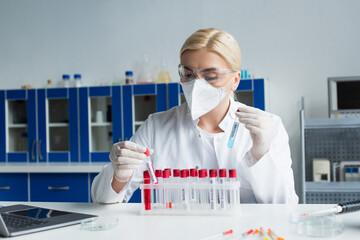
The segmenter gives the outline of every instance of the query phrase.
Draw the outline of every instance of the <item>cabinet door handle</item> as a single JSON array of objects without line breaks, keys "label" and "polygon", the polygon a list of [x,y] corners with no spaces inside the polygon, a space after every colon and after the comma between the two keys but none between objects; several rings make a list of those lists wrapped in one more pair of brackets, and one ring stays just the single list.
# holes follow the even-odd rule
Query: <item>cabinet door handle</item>
[{"label": "cabinet door handle", "polygon": [[31,155],[32,160],[35,160],[34,152],[35,142],[36,144],[35,138],[32,142],[32,146]]},{"label": "cabinet door handle", "polygon": [[68,186],[60,187],[56,187],[48,186],[48,190],[68,190],[71,188]]},{"label": "cabinet door handle", "polygon": [[10,190],[10,186],[2,186],[4,187],[0,187],[0,190]]},{"label": "cabinet door handle", "polygon": [[39,139],[38,142],[38,150],[39,160],[43,160],[43,158],[41,152],[41,139]]}]

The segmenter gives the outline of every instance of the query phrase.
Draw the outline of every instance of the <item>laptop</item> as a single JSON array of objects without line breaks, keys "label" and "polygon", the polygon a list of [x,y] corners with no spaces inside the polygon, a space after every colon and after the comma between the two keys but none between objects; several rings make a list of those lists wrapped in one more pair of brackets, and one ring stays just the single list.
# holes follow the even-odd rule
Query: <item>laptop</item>
[{"label": "laptop", "polygon": [[72,212],[61,211],[52,209],[42,208],[34,206],[24,205],[19,204],[0,208],[0,236],[6,237],[15,236],[26,234],[62,227],[71,225],[79,223],[84,220],[89,219],[89,220],[98,217],[94,215],[83,214]]}]

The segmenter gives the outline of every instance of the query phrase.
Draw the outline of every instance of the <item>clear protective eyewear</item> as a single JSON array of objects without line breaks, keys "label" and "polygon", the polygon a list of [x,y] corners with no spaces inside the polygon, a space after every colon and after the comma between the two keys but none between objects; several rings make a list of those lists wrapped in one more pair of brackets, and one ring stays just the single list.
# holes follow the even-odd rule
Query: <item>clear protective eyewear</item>
[{"label": "clear protective eyewear", "polygon": [[236,71],[229,69],[205,68],[207,69],[193,69],[187,66],[180,64],[178,66],[178,70],[180,78],[186,82],[192,81],[193,80],[198,76],[203,79],[207,81],[208,83],[212,84],[220,82],[226,79],[226,75],[227,73],[236,72]]}]

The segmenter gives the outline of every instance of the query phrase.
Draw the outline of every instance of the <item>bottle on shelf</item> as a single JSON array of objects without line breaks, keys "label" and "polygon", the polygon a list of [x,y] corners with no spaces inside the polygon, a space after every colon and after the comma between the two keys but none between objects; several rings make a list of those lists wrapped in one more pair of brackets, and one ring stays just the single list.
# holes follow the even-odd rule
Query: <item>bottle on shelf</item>
[{"label": "bottle on shelf", "polygon": [[68,88],[70,87],[70,75],[64,74],[62,77],[63,83],[63,87]]},{"label": "bottle on shelf", "polygon": [[74,74],[74,86],[77,87],[81,87],[82,85],[82,83],[81,74]]},{"label": "bottle on shelf", "polygon": [[116,86],[114,85],[121,85],[121,80],[120,76],[116,75],[115,74],[113,78],[112,85]]},{"label": "bottle on shelf", "polygon": [[46,88],[52,88],[53,87],[52,80],[48,79],[47,81]]},{"label": "bottle on shelf", "polygon": [[133,76],[133,72],[131,71],[126,71],[125,74],[126,78],[125,79],[125,84],[134,84]]},{"label": "bottle on shelf", "polygon": [[170,74],[168,71],[167,66],[167,64],[164,58],[162,61],[162,62],[159,74],[158,75],[157,82],[160,83],[167,83],[172,82]]},{"label": "bottle on shelf", "polygon": [[138,84],[142,84],[153,83],[152,75],[151,70],[151,68],[148,56],[147,54],[144,54],[144,57],[141,70],[137,81]]}]

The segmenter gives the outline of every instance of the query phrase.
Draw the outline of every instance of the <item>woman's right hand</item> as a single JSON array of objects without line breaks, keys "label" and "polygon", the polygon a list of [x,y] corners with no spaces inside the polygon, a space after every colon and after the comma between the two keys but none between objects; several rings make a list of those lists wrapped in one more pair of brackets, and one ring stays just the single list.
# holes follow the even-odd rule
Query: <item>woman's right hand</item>
[{"label": "woman's right hand", "polygon": [[[133,142],[128,141],[124,141],[113,144],[112,150],[109,156],[112,166],[114,170],[114,176],[117,181],[125,183],[129,181],[132,177],[136,168],[143,163],[143,162],[147,157],[145,154],[146,148]],[[154,150],[149,149],[151,155]]]}]

